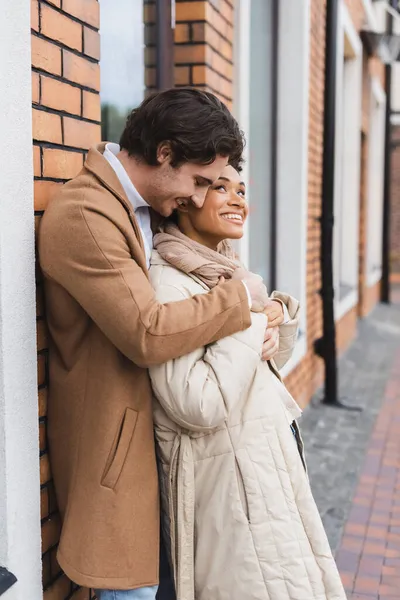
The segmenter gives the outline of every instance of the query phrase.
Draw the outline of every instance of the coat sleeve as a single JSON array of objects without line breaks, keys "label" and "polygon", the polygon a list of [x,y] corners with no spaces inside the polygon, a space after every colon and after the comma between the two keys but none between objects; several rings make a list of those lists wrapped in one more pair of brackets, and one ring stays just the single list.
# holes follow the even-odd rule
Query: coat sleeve
[{"label": "coat sleeve", "polygon": [[282,324],[279,329],[279,351],[274,357],[274,362],[277,368],[280,369],[284,367],[291,357],[297,340],[299,324],[298,320],[299,314],[299,302],[294,298],[289,295],[276,291],[274,291],[269,298],[279,300],[287,309],[289,320]]},{"label": "coat sleeve", "polygon": [[63,287],[83,308],[91,318],[118,349],[136,364],[143,367],[161,363],[185,354],[228,335],[247,328],[251,322],[246,289],[240,281],[232,281],[217,287],[211,293],[164,305],[157,301],[147,276],[143,270],[133,259],[121,224],[109,210],[95,204],[63,202],[62,197],[52,202],[43,217],[39,238],[40,264],[45,276]]},{"label": "coat sleeve", "polygon": [[[257,367],[260,363],[262,347],[267,320],[264,314],[252,314],[252,326],[245,331],[237,333],[205,347],[200,348],[182,357],[158,366],[151,367],[149,371],[154,393],[170,418],[184,428],[201,431],[212,429],[221,425],[227,417],[230,408],[239,402],[241,398],[245,397]],[[162,302],[179,301],[185,294],[179,289],[169,285],[158,287],[157,296]]]}]

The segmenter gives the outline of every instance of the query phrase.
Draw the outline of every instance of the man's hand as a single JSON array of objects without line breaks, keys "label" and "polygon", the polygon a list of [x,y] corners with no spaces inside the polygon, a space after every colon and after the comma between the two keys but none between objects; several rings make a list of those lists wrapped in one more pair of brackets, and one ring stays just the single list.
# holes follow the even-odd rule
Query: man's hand
[{"label": "man's hand", "polygon": [[243,268],[239,268],[234,271],[231,279],[241,280],[245,283],[251,297],[251,310],[254,312],[262,312],[268,301],[268,293],[261,277],[250,272]]},{"label": "man's hand", "polygon": [[262,352],[262,360],[265,361],[272,359],[279,350],[279,327],[268,327],[265,333],[264,342]]},{"label": "man's hand", "polygon": [[268,300],[266,305],[263,311],[268,318],[268,328],[276,327],[282,325],[284,321],[284,313],[282,304],[278,301],[274,300]]}]

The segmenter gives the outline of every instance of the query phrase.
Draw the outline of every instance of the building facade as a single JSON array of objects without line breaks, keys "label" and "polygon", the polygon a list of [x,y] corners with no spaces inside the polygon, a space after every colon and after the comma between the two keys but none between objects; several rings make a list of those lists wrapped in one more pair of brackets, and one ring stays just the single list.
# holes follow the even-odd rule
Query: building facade
[{"label": "building facade", "polygon": [[[7,517],[0,525],[0,560],[19,580],[6,594],[10,600],[40,600],[44,589],[44,600],[90,600],[91,591],[75,587],[61,571],[55,559],[60,526],[52,482],[46,438],[48,375],[48,344],[45,309],[40,270],[34,266],[33,221],[40,229],[40,220],[52,195],[81,169],[88,148],[102,139],[118,141],[127,113],[162,82],[168,80],[175,86],[194,86],[214,92],[231,108],[247,137],[245,176],[248,182],[250,213],[245,235],[237,247],[244,262],[263,276],[269,287],[284,290],[299,298],[303,309],[298,344],[291,363],[284,369],[287,386],[304,407],[324,380],[323,362],[315,353],[315,343],[323,334],[323,309],[321,295],[321,216],[323,197],[325,54],[327,23],[326,0],[205,0],[199,1],[113,0],[16,0],[4,9],[7,21],[0,44],[0,89],[3,111],[0,130],[9,151],[7,170],[0,172],[0,326],[1,330],[0,409],[0,457],[0,513]],[[333,255],[336,337],[340,352],[355,338],[358,318],[367,316],[378,301],[382,266],[381,257],[385,122],[384,66],[363,49],[361,30],[379,31],[380,9],[372,0],[340,0],[336,32],[335,215]],[[35,330],[37,349],[37,372],[35,364]]]}]

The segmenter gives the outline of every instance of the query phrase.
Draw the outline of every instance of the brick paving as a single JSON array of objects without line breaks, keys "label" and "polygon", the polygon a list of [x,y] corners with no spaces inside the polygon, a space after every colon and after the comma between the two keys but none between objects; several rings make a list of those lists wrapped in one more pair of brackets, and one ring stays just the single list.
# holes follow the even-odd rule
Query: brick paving
[{"label": "brick paving", "polygon": [[336,558],[349,599],[370,600],[400,599],[400,349],[395,358],[391,376],[386,387],[383,404],[376,422],[368,447],[342,540]]},{"label": "brick paving", "polygon": [[303,416],[302,429],[306,445],[311,484],[342,576],[349,600],[400,600],[400,287],[393,294],[394,305],[388,306],[379,305],[369,318],[361,322],[357,339],[339,362],[340,393],[353,403],[363,407],[362,413],[352,413],[328,407],[320,403],[320,396],[316,396]]}]

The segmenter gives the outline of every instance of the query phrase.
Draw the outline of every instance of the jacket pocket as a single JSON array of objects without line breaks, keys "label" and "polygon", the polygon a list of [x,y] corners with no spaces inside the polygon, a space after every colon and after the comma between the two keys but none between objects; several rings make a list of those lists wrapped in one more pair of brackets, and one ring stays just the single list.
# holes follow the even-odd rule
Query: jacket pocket
[{"label": "jacket pocket", "polygon": [[243,511],[248,521],[250,521],[249,507],[245,488],[244,481],[241,469],[237,455],[235,458],[235,464],[236,476],[238,485],[239,495],[242,506]]},{"label": "jacket pocket", "polygon": [[107,462],[101,482],[102,485],[110,489],[114,489],[121,474],[123,466],[125,462],[130,444],[134,433],[138,417],[138,412],[130,408],[126,408],[123,418],[116,436],[113,443]]}]

